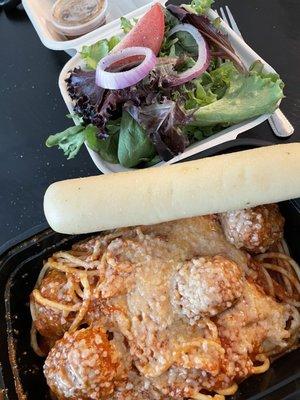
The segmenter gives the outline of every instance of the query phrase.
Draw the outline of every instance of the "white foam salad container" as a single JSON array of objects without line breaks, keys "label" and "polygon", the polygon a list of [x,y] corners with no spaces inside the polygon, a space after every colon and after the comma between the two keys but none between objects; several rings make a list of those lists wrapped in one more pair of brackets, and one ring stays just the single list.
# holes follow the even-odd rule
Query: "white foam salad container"
[{"label": "white foam salad container", "polygon": [[[42,43],[48,48],[54,50],[63,50],[72,55],[76,54],[76,50],[93,38],[95,33],[100,34],[107,25],[103,25],[93,31],[79,37],[70,39],[55,30],[51,22],[51,13],[55,0],[21,0],[24,8]],[[109,0],[106,15],[106,23],[108,24],[117,19],[150,3],[152,0]]]},{"label": "white foam salad container", "polygon": [[[195,143],[188,147],[185,151],[166,162],[163,161],[150,168],[165,165],[172,164],[228,141],[236,139],[239,134],[248,130],[258,125],[267,120],[270,114],[263,114],[265,115],[250,119],[225,129],[207,138]],[[250,67],[254,61],[259,60],[264,64],[264,71],[273,73],[277,72],[268,64],[231,29],[225,22],[221,21],[220,30],[227,35],[234,49],[246,66]],[[59,87],[64,100],[71,115],[74,109],[74,105],[67,91],[67,86],[65,81],[69,72],[76,67],[85,67],[79,53],[69,60],[62,70],[59,77]],[[105,26],[105,29],[94,31],[89,37],[84,44],[92,44],[102,39],[109,38],[114,35],[124,36],[120,24],[119,19]],[[134,168],[129,169],[124,167],[119,164],[112,164],[102,159],[100,155],[86,146],[91,157],[98,169],[105,174],[116,172],[120,172],[134,170]],[[145,6],[124,16],[127,18],[139,18],[146,13],[153,3]],[[213,21],[218,15],[215,11],[210,10],[207,15],[209,19]],[[161,4],[165,4],[167,0],[158,0]]]}]

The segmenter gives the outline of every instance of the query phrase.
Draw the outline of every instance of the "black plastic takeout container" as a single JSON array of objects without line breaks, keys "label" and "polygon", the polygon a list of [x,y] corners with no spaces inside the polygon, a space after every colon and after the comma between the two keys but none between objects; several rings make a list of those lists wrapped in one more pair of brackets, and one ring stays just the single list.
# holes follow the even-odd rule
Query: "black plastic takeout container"
[{"label": "black plastic takeout container", "polygon": [[[30,332],[31,320],[28,301],[29,295],[33,288],[44,259],[60,249],[68,249],[72,244],[88,235],[70,236],[55,233],[45,225],[37,227],[3,246],[0,250],[0,316],[1,320],[0,329],[0,400],[15,400],[19,399],[38,400],[46,400],[51,399],[42,371],[43,360],[36,356],[30,346]],[[230,399],[239,400],[296,400],[300,399],[300,349],[286,355],[274,362],[268,371],[262,375],[249,378],[239,386],[239,391]],[[288,201],[281,204],[281,210],[286,219],[285,236],[292,255],[296,261],[300,263],[300,209],[296,201]],[[268,144],[264,142],[243,139],[230,142],[209,151],[201,156],[208,156],[225,152],[235,151]]]}]

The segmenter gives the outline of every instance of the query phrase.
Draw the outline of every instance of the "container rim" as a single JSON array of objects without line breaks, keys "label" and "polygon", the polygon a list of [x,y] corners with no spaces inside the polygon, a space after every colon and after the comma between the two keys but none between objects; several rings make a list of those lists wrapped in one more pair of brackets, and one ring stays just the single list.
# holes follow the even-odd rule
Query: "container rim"
[{"label": "container rim", "polygon": [[43,222],[43,223],[33,226],[33,227],[26,230],[15,237],[12,238],[0,245],[0,258],[8,251],[12,248],[36,235],[49,228],[50,228],[47,222]]}]

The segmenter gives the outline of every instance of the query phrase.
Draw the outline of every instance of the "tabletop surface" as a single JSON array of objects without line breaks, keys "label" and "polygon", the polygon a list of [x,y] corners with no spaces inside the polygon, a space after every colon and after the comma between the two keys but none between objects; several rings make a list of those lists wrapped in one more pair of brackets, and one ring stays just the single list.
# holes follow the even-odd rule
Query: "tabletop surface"
[{"label": "tabletop surface", "polygon": [[[43,46],[24,11],[16,11],[8,13],[0,11],[0,112],[1,118],[0,133],[0,244],[45,221],[42,206],[43,195],[48,185],[54,181],[82,176],[94,175],[99,173],[85,149],[73,160],[67,161],[60,150],[46,148],[44,143],[49,134],[64,130],[71,122],[65,117],[67,110],[61,97],[57,83],[60,71],[69,58],[66,53],[50,51]],[[217,0],[215,6],[229,5],[248,44],[280,74],[286,85],[285,90],[286,97],[283,101],[281,108],[295,127],[297,132],[287,141],[300,141],[299,123],[300,119],[300,100],[299,96],[300,78],[299,70],[300,60],[299,44],[300,40],[300,26],[299,22],[300,0],[253,0],[246,2],[238,0]],[[274,136],[267,122],[241,135],[244,137],[256,137],[272,142],[283,142]]]}]

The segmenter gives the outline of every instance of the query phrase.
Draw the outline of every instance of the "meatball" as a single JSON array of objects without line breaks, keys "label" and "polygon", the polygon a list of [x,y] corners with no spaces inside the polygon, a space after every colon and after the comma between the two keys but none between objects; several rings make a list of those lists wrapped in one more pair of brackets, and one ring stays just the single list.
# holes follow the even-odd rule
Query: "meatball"
[{"label": "meatball", "polygon": [[62,339],[57,342],[50,352],[45,362],[44,369],[44,373],[48,384],[53,393],[60,399],[77,400],[97,400],[109,398],[114,392],[115,388],[125,380],[128,374],[129,363],[124,355],[125,351],[121,342],[115,339],[109,340],[108,336],[104,330],[100,327],[91,327],[86,329],[82,329],[72,334],[66,333]]},{"label": "meatball", "polygon": [[[63,312],[49,307],[45,307],[32,298],[35,306],[35,317],[34,324],[38,332],[43,336],[47,338],[58,339],[62,337],[64,333],[68,330],[75,315],[70,314],[66,317],[63,316]],[[56,270],[50,270],[42,280],[38,289],[43,297],[49,300],[61,303],[67,305],[73,305],[72,299],[69,295],[68,290],[68,282],[65,274]]]},{"label": "meatball", "polygon": [[172,301],[173,304],[180,314],[189,318],[192,324],[202,317],[209,316],[214,316],[230,307],[242,295],[244,284],[244,276],[242,271],[236,263],[220,255],[212,257],[203,257],[191,260],[180,265],[172,280],[173,290],[174,295]]},{"label": "meatball", "polygon": [[220,214],[220,220],[227,240],[238,248],[242,248],[252,253],[262,253],[267,251],[270,247],[278,242],[283,236],[284,219],[280,213],[279,208],[276,204],[271,204],[269,205],[264,205],[253,208],[229,212]]}]

